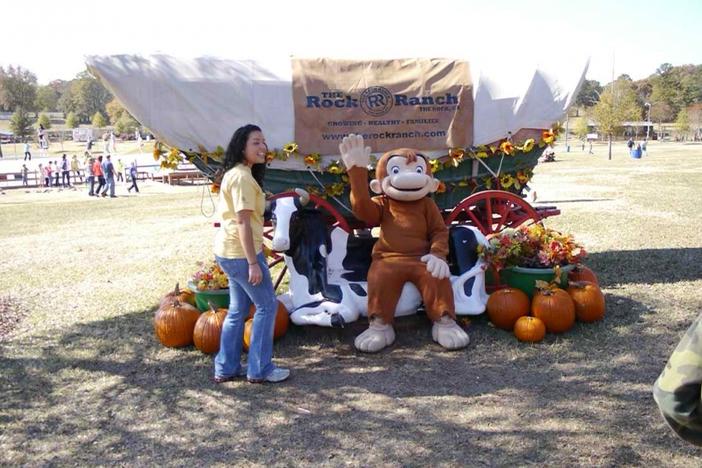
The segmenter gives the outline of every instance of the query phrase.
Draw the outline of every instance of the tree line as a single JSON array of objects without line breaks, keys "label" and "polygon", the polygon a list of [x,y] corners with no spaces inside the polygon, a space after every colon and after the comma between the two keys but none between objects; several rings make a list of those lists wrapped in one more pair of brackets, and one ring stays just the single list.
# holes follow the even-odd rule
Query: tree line
[{"label": "tree line", "polygon": [[702,115],[695,104],[702,104],[702,65],[691,65],[673,66],[669,63],[664,63],[649,77],[634,82],[629,75],[623,74],[614,81],[603,86],[596,80],[585,80],[576,100],[576,105],[585,109],[596,121],[606,113],[604,108],[610,108],[614,105],[618,106],[621,120],[649,120],[656,123],[665,123],[676,122],[681,131],[689,131],[691,125],[702,126]]},{"label": "tree line", "polygon": [[13,113],[9,123],[15,136],[22,138],[33,134],[33,125],[41,125],[46,129],[51,128],[51,121],[46,112],[60,112],[64,114],[66,127],[75,128],[82,124],[91,124],[95,127],[104,127],[111,123],[118,133],[131,133],[138,127],[138,123],[103,85],[86,71],[80,73],[72,80],[55,80],[46,85],[38,85],[36,74],[19,66],[0,67],[0,111]]}]

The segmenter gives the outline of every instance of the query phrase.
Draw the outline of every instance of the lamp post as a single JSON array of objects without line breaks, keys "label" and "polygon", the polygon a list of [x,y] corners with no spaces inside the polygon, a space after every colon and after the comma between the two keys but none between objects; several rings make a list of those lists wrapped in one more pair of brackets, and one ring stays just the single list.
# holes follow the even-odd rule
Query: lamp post
[{"label": "lamp post", "polygon": [[647,102],[644,104],[647,109],[647,117],[646,124],[647,122],[646,135],[646,140],[650,139],[649,138],[650,126],[650,117],[651,103]]}]

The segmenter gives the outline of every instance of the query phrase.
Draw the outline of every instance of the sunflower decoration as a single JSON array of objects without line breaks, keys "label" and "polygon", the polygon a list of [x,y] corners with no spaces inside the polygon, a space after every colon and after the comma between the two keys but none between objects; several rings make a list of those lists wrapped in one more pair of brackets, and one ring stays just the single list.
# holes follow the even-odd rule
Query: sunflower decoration
[{"label": "sunflower decoration", "polygon": [[288,157],[292,154],[296,154],[298,150],[298,146],[296,143],[292,142],[287,144],[283,147],[283,151]]},{"label": "sunflower decoration", "polygon": [[486,189],[492,189],[493,185],[493,178],[491,177],[486,177],[483,181],[483,183]]},{"label": "sunflower decoration", "polygon": [[430,159],[429,164],[432,174],[434,174],[440,171],[443,167],[442,163],[439,160],[435,159]]},{"label": "sunflower decoration", "polygon": [[489,148],[483,145],[482,145],[478,147],[472,152],[472,154],[475,158],[482,159],[488,158],[491,155],[489,151]]},{"label": "sunflower decoration", "polygon": [[220,145],[218,145],[215,149],[215,150],[211,155],[213,158],[219,161],[223,161],[224,160],[225,152],[224,148]]},{"label": "sunflower decoration", "polygon": [[321,155],[318,153],[311,153],[304,157],[304,163],[308,166],[317,166],[319,163],[321,159]]},{"label": "sunflower decoration", "polygon": [[523,144],[521,148],[521,152],[528,153],[532,151],[535,145],[535,140],[531,138],[526,140]]},{"label": "sunflower decoration", "polygon": [[459,167],[458,166],[463,159],[465,155],[465,151],[461,148],[454,148],[449,151],[449,156],[451,164],[455,167]]},{"label": "sunflower decoration", "polygon": [[515,179],[513,178],[511,174],[503,174],[500,178],[500,184],[503,189],[507,189],[513,186],[514,184]]},{"label": "sunflower decoration", "polygon": [[470,182],[467,178],[463,177],[465,178],[462,179],[456,184],[457,186],[462,188],[467,187],[469,186]]},{"label": "sunflower decoration", "polygon": [[446,192],[447,188],[445,183],[443,181],[439,181],[439,184],[437,188],[436,193],[442,193]]},{"label": "sunflower decoration", "polygon": [[325,170],[329,173],[334,175],[338,175],[343,174],[344,170],[340,162],[338,161],[334,161],[328,165]]},{"label": "sunflower decoration", "polygon": [[345,184],[341,183],[334,183],[325,186],[325,195],[328,196],[339,196],[343,195],[345,187]]},{"label": "sunflower decoration", "polygon": [[277,153],[275,150],[271,150],[266,153],[266,161],[267,163],[271,163],[273,160],[277,158]]},{"label": "sunflower decoration", "polygon": [[155,161],[159,160],[164,151],[162,149],[162,145],[161,143],[157,141],[154,146],[153,152],[152,154]]},{"label": "sunflower decoration", "polygon": [[556,135],[552,130],[544,130],[542,133],[542,139],[543,143],[548,144],[552,143],[555,139]]},{"label": "sunflower decoration", "polygon": [[529,181],[531,176],[527,170],[519,170],[516,175],[517,182],[518,181],[521,185],[525,184]]},{"label": "sunflower decoration", "polygon": [[507,155],[512,155],[515,149],[515,148],[511,141],[507,140],[500,144],[500,151]]}]

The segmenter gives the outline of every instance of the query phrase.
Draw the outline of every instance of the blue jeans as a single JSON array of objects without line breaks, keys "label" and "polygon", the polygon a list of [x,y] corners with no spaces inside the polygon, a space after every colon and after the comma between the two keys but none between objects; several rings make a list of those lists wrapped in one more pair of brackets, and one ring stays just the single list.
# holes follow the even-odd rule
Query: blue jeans
[{"label": "blue jeans", "polygon": [[233,259],[216,257],[218,263],[229,279],[230,306],[222,327],[220,349],[215,359],[215,377],[229,377],[239,374],[245,320],[252,302],[256,307],[250,339],[247,376],[250,379],[264,379],[276,368],[272,362],[274,329],[277,306],[276,298],[270,274],[263,253],[258,253],[257,260],[263,274],[262,282],[256,286],[248,282],[248,262],[246,258],[237,258]]}]

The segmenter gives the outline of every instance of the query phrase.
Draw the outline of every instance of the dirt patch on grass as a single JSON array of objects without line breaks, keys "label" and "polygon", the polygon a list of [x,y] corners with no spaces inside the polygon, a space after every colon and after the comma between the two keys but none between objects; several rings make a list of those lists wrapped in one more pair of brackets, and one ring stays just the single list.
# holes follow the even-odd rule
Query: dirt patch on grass
[{"label": "dirt patch on grass", "polygon": [[8,339],[11,334],[19,325],[22,319],[26,316],[28,312],[26,308],[22,306],[21,301],[8,295],[6,296],[0,296],[0,342]]}]

